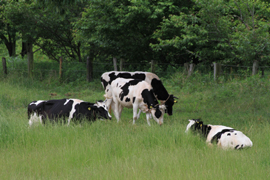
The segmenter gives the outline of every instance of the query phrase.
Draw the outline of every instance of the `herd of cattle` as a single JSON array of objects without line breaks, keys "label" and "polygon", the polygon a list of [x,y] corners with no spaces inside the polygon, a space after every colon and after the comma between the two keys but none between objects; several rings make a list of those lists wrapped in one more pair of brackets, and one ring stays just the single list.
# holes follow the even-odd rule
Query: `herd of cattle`
[{"label": "herd of cattle", "polygon": [[[143,72],[139,71],[133,72],[128,72],[112,71],[103,73],[101,77],[101,83],[105,91],[105,100],[94,103],[87,102],[77,99],[44,100],[33,101],[28,106],[28,111],[29,127],[34,123],[39,122],[43,124],[47,121],[57,121],[61,119],[69,125],[71,120],[74,121],[80,121],[84,119],[91,121],[95,121],[97,119],[112,119],[108,109],[112,110],[118,123],[120,119],[122,111],[124,107],[133,108],[133,125],[139,117],[141,112],[146,113],[147,124],[150,126],[149,118],[153,118],[159,125],[163,125],[164,114],[173,115],[173,106],[177,101],[178,98],[168,93],[161,81],[157,75],[149,72]],[[217,143],[217,145],[225,149],[229,148],[236,149],[240,149],[252,146],[252,141],[245,135],[241,132],[229,127],[218,125],[204,125],[202,121],[198,119],[192,119],[187,126],[186,131],[187,133],[190,129],[193,131],[198,132],[205,137],[208,144]]]}]

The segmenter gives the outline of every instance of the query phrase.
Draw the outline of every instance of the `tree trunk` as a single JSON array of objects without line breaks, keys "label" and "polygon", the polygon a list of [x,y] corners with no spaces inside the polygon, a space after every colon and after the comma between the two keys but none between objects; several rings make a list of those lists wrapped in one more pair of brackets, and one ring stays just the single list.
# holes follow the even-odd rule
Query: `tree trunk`
[{"label": "tree trunk", "polygon": [[23,42],[22,43],[21,56],[23,59],[24,57],[27,53],[27,43]]},{"label": "tree trunk", "polygon": [[114,57],[113,60],[114,67],[114,71],[117,71],[117,58]]},{"label": "tree trunk", "polygon": [[92,58],[90,59],[89,55],[87,58],[87,82],[91,82],[93,79],[93,63],[92,65],[93,59]]}]

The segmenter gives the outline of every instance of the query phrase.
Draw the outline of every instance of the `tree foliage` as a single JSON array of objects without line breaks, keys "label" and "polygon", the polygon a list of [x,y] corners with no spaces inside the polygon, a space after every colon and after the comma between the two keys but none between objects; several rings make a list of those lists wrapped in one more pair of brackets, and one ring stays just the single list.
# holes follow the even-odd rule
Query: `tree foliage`
[{"label": "tree foliage", "polygon": [[196,0],[193,9],[188,14],[184,13],[180,13],[180,15],[173,15],[163,21],[160,29],[154,35],[156,39],[158,39],[159,43],[150,45],[157,51],[161,51],[168,46],[187,52],[198,57],[200,61],[209,62],[219,61],[224,63],[249,64],[255,60],[258,60],[264,62],[268,59],[269,61],[269,24],[267,19],[269,12],[269,5],[263,2],[251,0],[245,1],[201,0]]},{"label": "tree foliage", "polygon": [[[218,62],[236,64],[251,64],[255,60],[259,61],[264,64],[269,64],[270,49],[269,44],[269,19],[270,7],[268,2],[263,0],[185,0],[181,1],[171,0],[99,0],[83,1],[76,0],[60,1],[39,0],[17,1],[6,0],[1,2],[0,43],[5,43],[7,48],[18,39],[22,38],[24,42],[31,42],[45,54],[52,59],[58,60],[60,56],[68,57],[72,60],[81,61],[83,56],[110,58],[114,57],[123,58],[128,62],[142,62],[155,60],[161,63],[181,64],[186,62],[207,63]],[[9,49],[11,56],[15,52]]]}]

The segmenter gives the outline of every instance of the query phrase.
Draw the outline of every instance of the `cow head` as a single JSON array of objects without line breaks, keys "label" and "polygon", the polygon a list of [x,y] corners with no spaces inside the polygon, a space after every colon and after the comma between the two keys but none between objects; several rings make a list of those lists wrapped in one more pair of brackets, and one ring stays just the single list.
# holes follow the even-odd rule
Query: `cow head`
[{"label": "cow head", "polygon": [[195,131],[198,130],[202,129],[203,125],[203,121],[202,121],[199,119],[191,119],[190,121],[189,119],[189,124],[187,125],[185,133],[186,132],[187,133],[188,132],[190,128]]},{"label": "cow head", "polygon": [[164,105],[158,105],[155,107],[150,109],[152,116],[157,123],[161,125],[163,124],[164,112],[165,114],[166,106]]},{"label": "cow head", "polygon": [[104,101],[101,100],[96,102],[97,110],[96,109],[97,115],[100,117],[98,118],[102,118],[102,117],[106,119],[110,119],[111,121],[111,116],[108,110],[108,108],[106,104],[107,103],[107,99]]},{"label": "cow head", "polygon": [[173,114],[172,107],[174,104],[175,103],[176,103],[178,98],[173,95],[169,95],[169,96],[165,103],[167,110],[166,108],[166,113],[167,111],[168,115],[172,115]]}]

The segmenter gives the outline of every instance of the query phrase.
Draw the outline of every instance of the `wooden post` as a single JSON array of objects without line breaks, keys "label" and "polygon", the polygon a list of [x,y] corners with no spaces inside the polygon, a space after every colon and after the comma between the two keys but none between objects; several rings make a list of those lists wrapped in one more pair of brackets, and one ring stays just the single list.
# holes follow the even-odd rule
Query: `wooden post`
[{"label": "wooden post", "polygon": [[184,63],[184,74],[187,75],[189,70],[189,63]]},{"label": "wooden post", "polygon": [[62,77],[62,64],[63,60],[62,55],[59,60],[59,77],[60,81]]},{"label": "wooden post", "polygon": [[27,52],[28,68],[28,74],[31,79],[33,76],[33,71],[34,67],[33,62],[34,62],[33,51],[33,44],[30,42],[28,42],[27,45]]},{"label": "wooden post", "polygon": [[113,59],[114,71],[117,71],[117,58],[114,57]]},{"label": "wooden post", "polygon": [[93,68],[92,63],[92,62],[89,57],[88,55],[87,57],[87,65],[86,63],[87,69],[87,82],[91,82],[93,78],[93,73],[92,68],[93,70],[92,66]]},{"label": "wooden post", "polygon": [[258,73],[259,63],[256,59],[253,64],[252,73],[252,75],[256,75]]},{"label": "wooden post", "polygon": [[216,81],[221,73],[221,64],[217,63],[214,63],[214,80]]},{"label": "wooden post", "polygon": [[124,61],[121,57],[120,62],[120,71],[123,71],[123,67]]},{"label": "wooden post", "polygon": [[151,72],[154,73],[155,73],[155,61],[153,60],[151,60]]},{"label": "wooden post", "polygon": [[7,73],[6,60],[4,56],[2,59],[2,63],[4,75],[7,75]]},{"label": "wooden post", "polygon": [[189,64],[188,77],[191,76],[194,71],[195,65],[196,64],[192,63],[190,64]]}]

